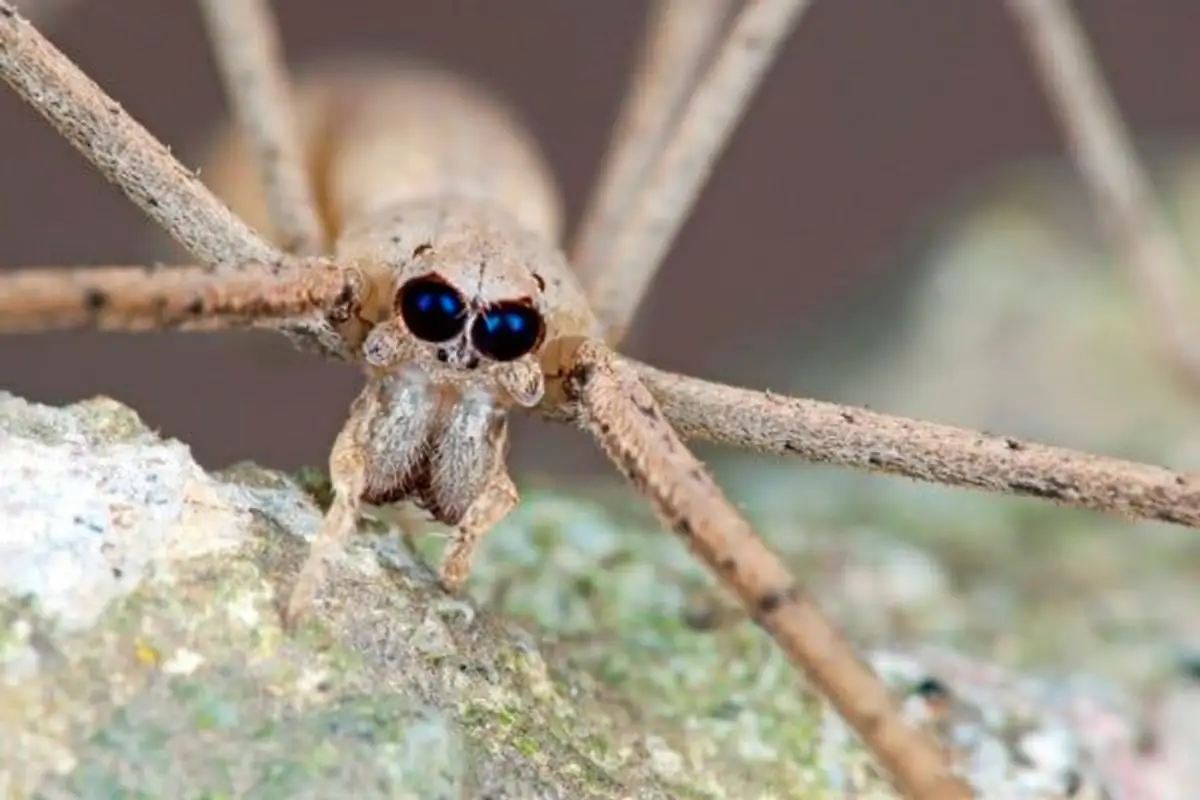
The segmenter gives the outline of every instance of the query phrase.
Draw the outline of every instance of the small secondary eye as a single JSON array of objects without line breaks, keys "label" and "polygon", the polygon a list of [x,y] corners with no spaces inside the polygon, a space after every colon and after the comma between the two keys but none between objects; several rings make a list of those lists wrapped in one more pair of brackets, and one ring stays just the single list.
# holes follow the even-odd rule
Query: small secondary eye
[{"label": "small secondary eye", "polygon": [[444,342],[460,334],[464,328],[466,317],[466,307],[462,296],[452,287],[436,277],[419,277],[408,281],[400,290],[398,300],[399,311],[405,324],[414,336],[428,342]]},{"label": "small secondary eye", "polygon": [[471,328],[471,340],[476,349],[484,355],[496,361],[512,361],[527,354],[540,344],[544,331],[544,322],[538,311],[526,304],[513,302],[493,305],[477,317]]}]

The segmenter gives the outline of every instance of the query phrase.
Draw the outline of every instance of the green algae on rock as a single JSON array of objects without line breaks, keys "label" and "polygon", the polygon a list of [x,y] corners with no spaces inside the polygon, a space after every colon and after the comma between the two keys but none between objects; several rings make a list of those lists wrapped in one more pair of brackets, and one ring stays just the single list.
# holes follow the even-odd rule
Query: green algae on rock
[{"label": "green algae on rock", "polygon": [[[53,410],[0,394],[0,514],[4,514],[0,655],[5,681],[0,686],[0,788],[6,796],[87,797],[130,793],[154,796],[327,796],[352,788],[357,796],[429,798],[475,796],[562,798],[820,796],[808,759],[815,717],[790,669],[753,628],[740,628],[741,643],[715,645],[676,616],[681,595],[667,588],[655,597],[650,562],[621,569],[626,604],[585,611],[560,589],[525,580],[492,608],[443,595],[429,570],[382,521],[374,521],[333,564],[317,617],[293,636],[280,630],[275,606],[321,517],[316,503],[296,480],[246,465],[212,476],[195,465],[184,445],[156,438],[121,405],[102,399]],[[544,574],[572,575],[572,591],[586,585],[594,559],[626,550],[629,535],[656,544],[636,557],[672,561],[699,586],[703,575],[652,524],[635,531],[608,520],[595,505],[537,493],[511,524],[571,544],[540,565]],[[501,531],[488,549],[509,570],[536,570],[539,554],[504,550],[520,545]],[[488,555],[475,593],[491,597],[506,578]],[[589,594],[607,602],[616,585],[600,574]],[[705,677],[718,682],[689,708],[689,688],[704,685]],[[760,664],[724,670],[719,659],[733,655]],[[614,623],[616,637],[606,644],[591,636]],[[665,701],[649,711],[643,703],[660,691]],[[595,613],[596,626],[571,621]],[[570,633],[588,634],[573,647]]]},{"label": "green algae on rock", "polygon": [[[0,395],[0,547],[13,567],[0,575],[0,668],[0,742],[0,790],[16,796],[329,796],[348,791],[367,797],[706,798],[824,798],[851,784],[860,798],[894,798],[883,777],[760,630],[731,608],[707,571],[638,504],[623,512],[603,487],[589,499],[542,488],[527,488],[523,503],[484,539],[466,597],[449,597],[438,588],[425,551],[440,547],[438,536],[421,534],[413,551],[388,510],[375,510],[331,567],[312,620],[290,635],[280,629],[276,607],[320,522],[321,477],[297,479],[244,464],[214,475],[197,468],[184,445],[152,436],[128,410],[104,400],[54,410]],[[958,594],[926,553],[877,537],[782,516],[763,527],[854,635],[876,641],[903,628],[918,637],[963,626],[963,619],[942,613]],[[1044,773],[1053,785],[1062,759],[1032,771],[991,732],[977,729],[981,710],[966,702],[965,731],[996,751],[982,763],[993,797]],[[922,678],[921,662],[894,657],[884,674],[901,694]],[[872,603],[856,604],[855,585],[875,587]],[[1060,787],[1036,797],[1065,797]]]}]

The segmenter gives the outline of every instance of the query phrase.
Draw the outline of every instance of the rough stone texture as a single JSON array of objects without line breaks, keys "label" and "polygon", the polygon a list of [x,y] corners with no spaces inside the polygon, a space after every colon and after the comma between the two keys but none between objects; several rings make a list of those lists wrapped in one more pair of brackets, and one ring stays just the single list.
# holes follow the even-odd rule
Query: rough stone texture
[{"label": "rough stone texture", "polygon": [[[449,598],[435,588],[427,562],[441,545],[437,536],[420,537],[413,552],[381,511],[335,565],[315,620],[291,637],[280,630],[275,609],[320,518],[321,476],[288,477],[246,465],[208,476],[193,463],[185,445],[157,438],[126,408],[103,398],[56,410],[0,394],[0,598],[0,790],[7,796],[337,796],[540,798],[759,797],[893,796],[836,716],[802,689],[790,667],[761,632],[730,607],[703,569],[628,496],[600,489],[591,499],[570,499],[548,488],[528,488],[521,508],[487,538],[467,598]],[[933,726],[960,751],[960,764],[987,798],[1098,797],[1105,777],[1094,768],[1099,751],[1079,735],[1078,691],[1063,683],[1036,683],[940,650],[890,649],[871,655],[916,721]],[[773,528],[777,545],[806,575],[827,606],[863,641],[933,640],[976,628],[944,566],[928,552],[870,531],[809,526],[794,518]]]},{"label": "rough stone texture", "polygon": [[[736,645],[692,632],[690,647],[675,612],[683,596],[661,588],[650,565],[612,564],[629,575],[627,606],[590,610],[587,572],[600,554],[615,555],[615,526],[596,508],[533,497],[526,512],[494,543],[511,572],[480,578],[481,594],[510,593],[514,610],[527,604],[531,614],[524,628],[435,590],[430,571],[394,536],[362,536],[336,564],[317,619],[292,638],[280,631],[274,607],[321,513],[304,484],[245,465],[211,477],[194,465],[185,446],[153,436],[129,410],[109,400],[93,400],[58,411],[0,394],[0,590],[0,793],[5,796],[106,797],[136,791],[145,796],[320,796],[455,797],[750,797],[811,783],[810,736],[818,716],[762,636],[746,625],[738,636],[766,674],[738,667],[722,678],[719,653]],[[622,653],[622,641],[593,638],[572,648],[571,637],[592,631],[589,614],[631,616],[644,646]],[[621,684],[623,674],[633,683],[662,682],[670,715],[647,716]],[[539,536],[570,536],[572,547],[539,554]],[[607,676],[573,667],[568,649],[609,671]],[[699,698],[723,697],[726,709],[695,708]],[[686,708],[684,680],[706,689]],[[553,633],[533,635],[539,620]],[[561,575],[556,586],[537,575]],[[364,526],[383,535],[386,523]]]}]

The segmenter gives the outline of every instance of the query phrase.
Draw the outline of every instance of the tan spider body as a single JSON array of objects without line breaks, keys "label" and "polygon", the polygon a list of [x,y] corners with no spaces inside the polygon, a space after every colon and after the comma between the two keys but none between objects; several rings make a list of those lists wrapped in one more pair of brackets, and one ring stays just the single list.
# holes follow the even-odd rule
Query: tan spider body
[{"label": "tan spider body", "polygon": [[199,0],[238,123],[219,143],[206,175],[234,212],[21,17],[8,0],[0,0],[0,76],[200,263],[192,266],[14,270],[0,276],[0,332],[24,333],[59,328],[121,329],[260,327],[281,331],[306,348],[363,366],[367,380],[329,456],[334,498],[286,609],[291,620],[313,607],[326,557],[356,528],[361,503],[415,502],[457,530],[440,569],[450,588],[466,579],[474,543],[518,501],[504,462],[507,414],[515,408],[587,430],[616,465],[876,753],[905,796],[933,800],[971,796],[933,737],[906,725],[890,692],[816,607],[684,445],[681,436],[955,485],[1026,495],[1122,515],[1200,526],[1200,488],[1189,477],[1164,469],[814,401],[725,386],[656,370],[614,352],[669,245],[778,48],[808,5],[801,0],[660,0],[654,4],[638,68],[596,190],[568,256],[560,244],[563,222],[556,188],[535,144],[501,102],[461,79],[419,65],[364,62],[316,71],[293,90],[284,72],[274,22],[265,0]]},{"label": "tan spider body", "polygon": [[[561,355],[565,343],[601,336],[600,328],[558,244],[562,217],[558,193],[536,144],[507,109],[487,93],[453,75],[422,66],[376,62],[336,65],[313,73],[296,87],[297,132],[333,260],[357,268],[364,280],[356,314],[338,325],[338,354],[363,365],[368,379],[334,448],[331,475],[338,499],[322,540],[338,541],[354,528],[358,500],[380,505],[410,500],[457,531],[440,571],[445,585],[456,588],[467,576],[473,543],[517,503],[517,491],[504,464],[508,411],[545,404],[553,413],[564,403]],[[223,136],[213,155],[210,182],[240,216],[259,230],[271,230],[271,220],[252,152],[235,127]],[[466,301],[466,324],[450,341],[431,343],[412,335],[398,311],[398,293],[409,280],[426,276],[442,279]],[[507,301],[524,303],[535,310],[546,326],[537,348],[516,360],[499,362],[478,351],[469,335],[471,320],[482,309]],[[297,614],[316,588],[319,560],[313,559],[292,600]]]}]

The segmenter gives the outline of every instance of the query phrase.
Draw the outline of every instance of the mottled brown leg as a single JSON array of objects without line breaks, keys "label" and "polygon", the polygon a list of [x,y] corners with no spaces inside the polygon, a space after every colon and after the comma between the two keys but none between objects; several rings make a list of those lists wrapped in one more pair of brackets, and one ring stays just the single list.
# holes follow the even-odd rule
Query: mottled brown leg
[{"label": "mottled brown leg", "polygon": [[241,264],[271,263],[279,259],[282,253],[231,212],[187,167],[61,52],[17,13],[11,2],[0,0],[0,78],[53,125],[57,131],[151,218],[200,261],[235,272]]},{"label": "mottled brown leg", "polygon": [[485,487],[484,491],[471,505],[458,525],[439,567],[439,577],[444,588],[448,591],[457,591],[468,577],[472,559],[480,539],[515,507],[519,499],[519,494],[507,472],[499,468]]},{"label": "mottled brown leg", "polygon": [[964,800],[972,796],[969,788],[955,776],[946,753],[932,736],[907,724],[886,685],[796,581],[785,564],[767,546],[720,489],[701,463],[689,452],[636,372],[600,342],[583,342],[577,349],[565,383],[567,398],[576,405],[579,424],[592,433],[608,457],[652,504],[663,522],[679,535],[741,601],[746,609],[873,750],[905,796],[925,800]]},{"label": "mottled brown leg", "polygon": [[336,326],[357,315],[363,279],[356,269],[340,267],[322,259],[288,259],[278,263],[241,265],[236,272],[223,272],[204,266],[153,267],[141,266],[17,269],[0,272],[0,333],[31,333],[56,329],[146,330],[178,328],[199,329],[262,326],[320,319],[326,332],[325,345],[351,358]]},{"label": "mottled brown leg", "polygon": [[307,614],[326,574],[326,559],[343,547],[346,539],[356,531],[363,493],[366,487],[368,466],[366,454],[360,443],[367,424],[375,410],[373,394],[364,394],[353,406],[349,417],[336,439],[330,455],[330,477],[333,499],[323,521],[321,528],[311,544],[309,553],[296,578],[284,612],[285,624],[292,628]]},{"label": "mottled brown leg", "polygon": [[656,0],[651,5],[636,68],[620,112],[601,170],[580,222],[570,261],[585,284],[592,282],[591,273],[607,264],[605,253],[651,163],[661,150],[698,78],[732,4],[731,0]]},{"label": "mottled brown leg", "polygon": [[875,412],[861,408],[734,387],[660,370],[619,356],[638,375],[660,405],[671,426],[686,439],[718,443],[761,453],[775,454],[991,492],[1027,496],[1116,515],[1200,527],[1200,482],[1190,475],[1155,466]]},{"label": "mottled brown leg", "polygon": [[[598,256],[603,263],[587,263],[580,277],[594,313],[607,332],[610,343],[615,344],[624,336],[679,230],[688,216],[710,174],[784,42],[810,4],[810,0],[752,0],[741,5],[685,101],[677,118],[657,143],[657,151],[643,167],[645,173],[635,185],[616,223],[607,231]],[[699,9],[688,9],[694,13],[705,13]]]},{"label": "mottled brown leg", "polygon": [[324,236],[301,142],[276,17],[268,0],[200,0],[199,5],[207,29],[210,46],[232,108],[251,147],[269,209],[274,238],[286,253],[315,256],[325,251]]}]

